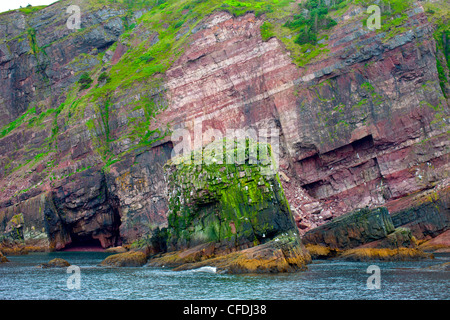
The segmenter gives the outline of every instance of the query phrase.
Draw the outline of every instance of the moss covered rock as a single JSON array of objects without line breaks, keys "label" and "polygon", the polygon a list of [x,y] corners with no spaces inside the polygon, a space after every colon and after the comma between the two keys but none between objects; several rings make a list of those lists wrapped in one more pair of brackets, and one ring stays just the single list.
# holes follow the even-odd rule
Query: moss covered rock
[{"label": "moss covered rock", "polygon": [[[310,256],[302,244],[290,209],[279,179],[270,145],[258,143],[248,139],[235,141],[220,140],[187,155],[174,158],[166,164],[169,200],[167,239],[169,253],[150,261],[149,266],[177,267],[178,271],[212,265],[222,272],[240,273],[287,272],[302,270],[310,260]],[[195,159],[200,159],[199,165]]]},{"label": "moss covered rock", "polygon": [[442,271],[450,271],[450,262],[440,264],[436,265],[434,265],[423,269],[427,270]]},{"label": "moss covered rock", "polygon": [[[280,233],[295,229],[294,221],[277,173],[273,168],[274,162],[270,146],[248,139],[243,142],[229,143],[226,139],[209,145],[202,149],[185,156],[175,157],[165,165],[168,183],[169,206],[168,221],[168,236],[169,250],[174,250],[190,248],[200,244],[212,242],[220,244],[226,252],[229,247],[244,248],[264,243]],[[198,165],[196,159],[202,160]]]},{"label": "moss covered rock", "polygon": [[137,251],[131,251],[129,252],[121,253],[112,255],[107,257],[101,264],[102,266],[119,267],[140,267],[144,265],[147,261],[147,257],[143,252]]}]

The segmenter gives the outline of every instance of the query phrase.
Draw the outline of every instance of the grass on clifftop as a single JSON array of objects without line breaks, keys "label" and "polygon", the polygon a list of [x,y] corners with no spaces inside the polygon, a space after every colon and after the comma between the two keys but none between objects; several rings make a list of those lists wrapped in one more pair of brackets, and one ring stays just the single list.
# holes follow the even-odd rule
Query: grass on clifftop
[{"label": "grass on clifftop", "polygon": [[447,1],[432,2],[424,2],[424,8],[430,22],[432,22],[436,27],[434,33],[434,37],[436,41],[436,48],[438,53],[436,57],[437,70],[441,88],[446,98],[449,98],[450,90],[449,86],[450,70],[450,3]]}]

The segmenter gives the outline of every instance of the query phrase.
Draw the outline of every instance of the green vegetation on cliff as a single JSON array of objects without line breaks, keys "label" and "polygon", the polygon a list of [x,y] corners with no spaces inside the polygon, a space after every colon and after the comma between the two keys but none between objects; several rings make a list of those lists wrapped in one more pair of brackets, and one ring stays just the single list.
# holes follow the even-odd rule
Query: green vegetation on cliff
[{"label": "green vegetation on cliff", "polygon": [[[108,170],[111,165],[123,159],[126,154],[139,148],[147,148],[170,133],[170,127],[157,123],[156,116],[169,104],[164,82],[165,73],[182,54],[189,43],[189,37],[203,27],[204,19],[214,12],[225,11],[238,17],[250,12],[263,20],[254,22],[261,24],[261,37],[265,42],[276,36],[283,43],[297,65],[303,67],[323,56],[329,51],[327,41],[336,23],[348,23],[341,18],[345,14],[364,23],[365,14],[349,14],[353,8],[365,9],[372,1],[333,0],[329,1],[307,0],[300,2],[293,0],[247,0],[243,1],[229,0],[145,0],[137,1],[121,0],[95,0],[85,2],[83,10],[122,9],[119,15],[106,19],[103,24],[114,22],[122,35],[103,48],[80,54],[69,64],[68,69],[73,68],[75,76],[72,87],[67,88],[62,97],[54,97],[53,106],[41,105],[30,105],[27,111],[12,122],[0,129],[0,139],[27,125],[36,132],[49,131],[45,146],[31,150],[29,159],[22,159],[22,163],[12,167],[12,159],[5,160],[7,175],[30,164],[30,170],[40,162],[51,162],[52,153],[58,151],[57,141],[64,128],[81,127],[88,131],[98,158],[87,164],[77,163],[78,169],[98,165]],[[443,89],[448,78],[448,50],[448,10],[443,4],[426,3],[425,7],[440,26],[435,33],[439,51],[444,53],[446,59],[438,59],[437,66]],[[385,32],[390,36],[404,30],[398,26],[404,22],[405,11],[412,5],[413,1],[383,0],[379,2],[382,11],[382,29],[377,32]],[[21,34],[14,37],[28,42],[30,46],[29,53],[36,57],[40,74],[46,78],[45,54],[64,39],[58,39],[39,47],[40,36],[32,26],[28,26]],[[325,126],[334,128],[326,141],[333,141],[344,132],[352,130],[353,124],[339,117],[348,111],[340,105],[328,110],[320,110],[318,114]],[[95,24],[70,33],[65,37],[82,40],[102,25]],[[369,96],[354,103],[355,110],[368,102],[378,105],[382,102],[373,90],[367,86]],[[62,177],[71,173],[58,174],[52,172],[49,167],[48,177]],[[32,19],[34,9],[28,8],[26,19]],[[132,109],[122,108],[123,104],[132,105]]]},{"label": "green vegetation on cliff", "polygon": [[437,53],[436,58],[436,64],[441,88],[446,98],[449,98],[450,92],[449,80],[450,78],[450,4],[447,2],[426,2],[424,5],[425,11],[429,19],[436,27],[434,32],[434,36],[436,43],[436,49]]},{"label": "green vegetation on cliff", "polygon": [[[198,244],[212,242],[226,242],[237,247],[244,244],[251,245],[257,245],[279,233],[296,228],[278,176],[275,172],[271,172],[272,159],[270,147],[264,144],[256,143],[251,140],[246,140],[245,146],[239,142],[221,155],[211,152],[225,147],[228,143],[224,140],[209,145],[203,149],[203,164],[197,164],[193,161],[200,151],[196,151],[186,157],[180,156],[170,161],[166,166],[168,178],[169,198],[168,232],[170,244],[175,247],[193,246]],[[228,160],[238,154],[246,155],[244,161],[236,163]],[[254,156],[251,150],[259,150],[258,156]]]}]

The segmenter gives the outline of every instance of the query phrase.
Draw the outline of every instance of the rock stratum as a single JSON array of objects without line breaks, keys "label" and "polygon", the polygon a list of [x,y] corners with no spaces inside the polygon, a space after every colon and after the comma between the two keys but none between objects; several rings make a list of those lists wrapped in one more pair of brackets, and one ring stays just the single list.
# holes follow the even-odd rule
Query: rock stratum
[{"label": "rock stratum", "polygon": [[[47,250],[60,250],[82,246],[112,247],[131,245],[138,247],[152,245],[151,252],[187,249],[203,244],[203,239],[222,229],[221,235],[253,229],[253,233],[227,243],[221,236],[213,241],[229,249],[255,250],[267,234],[273,240],[279,234],[274,225],[217,223],[211,214],[207,221],[199,211],[191,212],[190,223],[199,223],[182,234],[172,229],[169,190],[183,190],[185,181],[169,181],[164,168],[182,141],[193,149],[204,146],[231,130],[255,133],[258,140],[273,143],[270,137],[276,136],[278,190],[271,190],[270,197],[278,199],[279,192],[284,193],[287,205],[251,211],[263,219],[270,210],[270,222],[278,218],[282,227],[287,207],[300,236],[344,214],[363,208],[386,207],[393,220],[392,228],[407,227],[417,239],[427,240],[448,230],[449,142],[449,6],[447,1],[381,1],[381,28],[373,31],[367,27],[366,1],[325,1],[327,14],[318,13],[316,1],[143,1],[136,3],[85,0],[71,1],[62,0],[46,7],[29,7],[0,14],[0,229],[3,238],[24,240],[27,244]],[[199,206],[208,212],[225,211],[227,202],[207,202]],[[73,11],[67,10],[71,4],[80,8],[80,29],[72,27]],[[204,193],[195,199],[197,203],[209,198]]]}]

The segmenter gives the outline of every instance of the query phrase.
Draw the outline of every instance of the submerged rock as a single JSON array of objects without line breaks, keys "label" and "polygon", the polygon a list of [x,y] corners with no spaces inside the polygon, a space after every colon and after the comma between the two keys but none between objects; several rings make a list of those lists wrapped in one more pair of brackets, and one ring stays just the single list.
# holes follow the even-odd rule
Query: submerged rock
[{"label": "submerged rock", "polygon": [[60,268],[69,267],[71,264],[67,261],[63,259],[59,258],[56,258],[46,263],[39,265],[39,267],[44,268]]},{"label": "submerged rock", "polygon": [[101,264],[102,266],[119,267],[140,267],[144,265],[147,261],[147,256],[143,253],[138,251],[134,252],[130,252],[122,253],[112,255],[107,257]]},{"label": "submerged rock", "polygon": [[432,258],[433,256],[417,248],[417,241],[409,228],[400,227],[395,229],[388,211],[386,208],[378,208],[373,210],[363,209],[343,216],[306,233],[302,240],[306,243],[306,247],[314,259],[318,259],[337,258],[352,261],[361,261],[380,260],[385,261],[412,260]]}]

